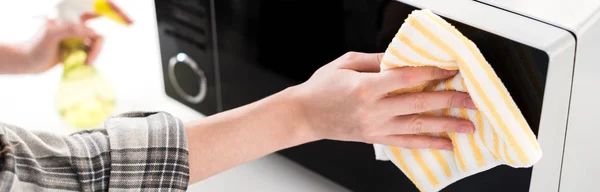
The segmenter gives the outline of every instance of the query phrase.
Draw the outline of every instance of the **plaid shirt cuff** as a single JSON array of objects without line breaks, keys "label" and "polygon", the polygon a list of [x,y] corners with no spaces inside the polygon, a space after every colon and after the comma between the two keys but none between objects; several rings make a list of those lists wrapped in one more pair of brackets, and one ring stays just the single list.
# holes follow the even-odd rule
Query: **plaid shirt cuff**
[{"label": "plaid shirt cuff", "polygon": [[134,191],[141,189],[147,190],[168,191],[187,190],[189,175],[187,137],[186,137],[183,124],[176,118],[166,113],[128,113],[117,117],[109,119],[106,123],[106,128],[110,139],[111,157],[110,189],[135,189]]},{"label": "plaid shirt cuff", "polygon": [[137,112],[124,114],[107,119],[104,129],[96,129],[83,131],[67,136],[62,136],[49,133],[35,133],[13,126],[0,124],[0,191],[136,191],[186,191],[189,180],[187,141],[183,124],[176,118],[167,113],[159,112]]}]

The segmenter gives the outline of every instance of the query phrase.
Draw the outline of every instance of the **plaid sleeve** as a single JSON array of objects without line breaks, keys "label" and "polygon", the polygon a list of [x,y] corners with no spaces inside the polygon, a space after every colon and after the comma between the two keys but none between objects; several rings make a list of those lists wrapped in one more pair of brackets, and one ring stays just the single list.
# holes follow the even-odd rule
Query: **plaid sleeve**
[{"label": "plaid sleeve", "polygon": [[178,191],[186,191],[189,179],[187,140],[181,121],[167,113],[161,112],[135,112],[112,117],[106,120],[104,128],[82,131],[66,136],[45,132],[33,132],[14,126],[0,124],[0,191]]}]

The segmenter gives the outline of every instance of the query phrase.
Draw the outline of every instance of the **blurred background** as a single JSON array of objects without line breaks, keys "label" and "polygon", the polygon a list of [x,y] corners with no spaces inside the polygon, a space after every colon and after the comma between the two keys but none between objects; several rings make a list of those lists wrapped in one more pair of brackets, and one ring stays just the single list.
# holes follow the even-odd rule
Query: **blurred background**
[{"label": "blurred background", "polygon": [[[125,27],[112,22],[105,18],[100,18],[89,21],[88,25],[102,35],[105,39],[103,48],[95,63],[96,67],[108,80],[115,89],[117,96],[116,113],[134,110],[165,110],[170,107],[166,105],[179,105],[174,102],[165,102],[166,98],[163,91],[159,52],[154,10],[152,1],[136,1],[114,0],[134,21],[133,25]],[[68,132],[73,131],[67,127],[60,117],[54,104],[54,100],[62,72],[62,66],[58,66],[42,74],[32,75],[0,75],[0,122],[15,124],[30,129],[37,129]],[[0,42],[13,42],[24,41],[33,36],[40,28],[45,16],[51,12],[58,0],[24,0],[14,1],[2,0],[0,4]],[[180,111],[186,111],[187,108],[178,108],[173,113]],[[189,113],[192,117],[200,114],[194,113]]]}]

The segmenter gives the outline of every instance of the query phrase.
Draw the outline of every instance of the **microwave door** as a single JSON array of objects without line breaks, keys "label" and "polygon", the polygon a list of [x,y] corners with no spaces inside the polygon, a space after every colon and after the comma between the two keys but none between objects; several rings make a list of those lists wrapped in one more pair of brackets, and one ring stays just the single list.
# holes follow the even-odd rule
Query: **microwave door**
[{"label": "microwave door", "polygon": [[[349,43],[346,39],[341,42],[332,42],[322,45],[345,51],[370,50],[369,52],[383,52],[411,11],[421,8],[427,8],[444,18],[475,43],[504,84],[539,140],[544,151],[544,158],[532,168],[514,168],[504,165],[499,166],[463,179],[443,189],[442,191],[530,191],[556,191],[558,187],[561,161],[570,87],[572,62],[564,59],[573,57],[573,49],[562,49],[553,42],[566,42],[566,46],[574,45],[574,40],[569,38],[569,33],[563,30],[541,22],[473,1],[408,0],[402,1],[391,0],[377,5],[373,2],[373,7],[381,7],[377,9],[364,9],[360,11],[352,6],[345,6],[343,21],[361,17],[377,19],[372,26],[376,33],[365,33],[366,30],[354,30],[350,27],[342,25],[340,34],[350,34],[345,37],[354,37],[361,36],[353,33],[362,33],[363,39],[370,39],[371,44],[365,43],[362,47],[355,42]],[[320,141],[280,151],[281,154],[353,191],[417,191],[414,186],[399,169],[390,162],[375,161],[372,146],[368,144]],[[319,17],[333,19],[323,14]],[[534,31],[546,31],[542,35]],[[274,50],[276,46],[267,46]],[[356,6],[368,8],[372,6]]]},{"label": "microwave door", "polygon": [[[571,34],[563,29],[484,4],[474,1],[400,0],[402,1],[392,1],[384,14],[391,14],[393,29],[387,29],[384,21],[382,31],[395,32],[402,23],[399,18],[406,18],[406,11],[397,11],[409,7],[430,9],[456,27],[461,33],[474,42],[505,86],[540,142],[544,155],[540,161],[531,168],[514,168],[504,165],[496,167],[461,180],[442,190],[445,191],[557,191],[560,180],[560,172],[569,101],[570,85],[572,74],[575,41]],[[389,38],[383,40],[389,42],[391,34],[383,35]]]}]

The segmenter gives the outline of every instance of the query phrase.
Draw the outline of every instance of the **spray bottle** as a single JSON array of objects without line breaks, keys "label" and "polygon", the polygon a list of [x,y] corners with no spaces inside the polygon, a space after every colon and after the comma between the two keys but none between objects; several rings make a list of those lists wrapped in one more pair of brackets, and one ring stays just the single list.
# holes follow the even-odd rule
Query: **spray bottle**
[{"label": "spray bottle", "polygon": [[[85,129],[99,126],[107,117],[111,115],[114,109],[116,100],[114,91],[112,87],[93,65],[85,64],[88,48],[82,39],[63,39],[60,44],[60,56],[63,66],[63,72],[60,84],[56,94],[55,102],[61,116],[67,124],[73,127],[81,129]],[[129,26],[130,22],[126,20],[127,17],[120,12],[113,3],[107,0],[62,0],[57,6],[57,19],[61,22],[79,22],[82,15],[86,13],[108,18],[118,23]]]}]

